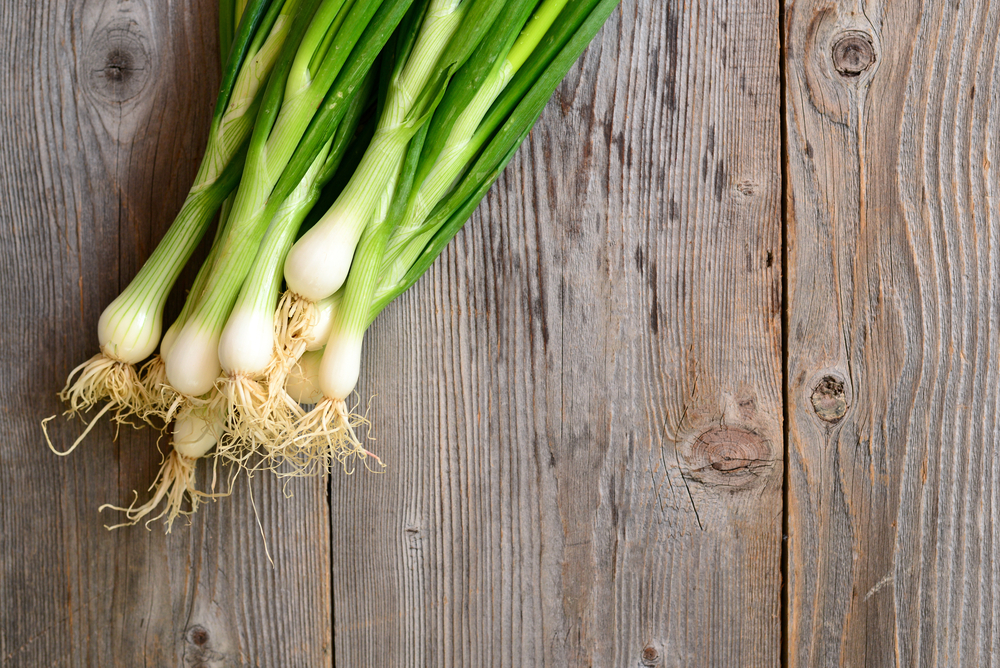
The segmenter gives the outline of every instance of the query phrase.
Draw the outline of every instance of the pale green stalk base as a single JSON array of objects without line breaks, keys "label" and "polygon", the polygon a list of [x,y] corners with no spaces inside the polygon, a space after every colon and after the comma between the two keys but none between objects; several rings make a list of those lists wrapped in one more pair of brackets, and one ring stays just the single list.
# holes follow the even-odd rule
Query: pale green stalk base
[{"label": "pale green stalk base", "polygon": [[378,303],[396,289],[439,227],[423,228],[427,216],[449,191],[476,155],[488,137],[477,131],[494,102],[528,59],[567,4],[568,0],[545,0],[529,20],[506,56],[498,61],[472,99],[459,116],[437,160],[419,189],[408,204],[404,217],[389,242],[382,265],[380,281],[374,301]]},{"label": "pale green stalk base", "polygon": [[477,142],[472,141],[476,131],[490,107],[517,71],[509,61],[503,60],[494,69],[456,121],[445,145],[430,172],[408,204],[404,217],[389,242],[384,256],[382,273],[384,284],[395,286],[419,255],[427,241],[435,230],[421,231],[427,215],[451,189],[455,181],[465,169],[480,147]]}]

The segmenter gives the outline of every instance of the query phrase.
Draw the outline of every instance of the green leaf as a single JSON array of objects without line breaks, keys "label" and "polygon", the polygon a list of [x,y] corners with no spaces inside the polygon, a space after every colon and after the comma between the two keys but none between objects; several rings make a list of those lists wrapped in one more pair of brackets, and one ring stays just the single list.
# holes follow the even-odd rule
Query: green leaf
[{"label": "green leaf", "polygon": [[427,124],[421,124],[409,143],[386,218],[366,228],[357,247],[346,283],[339,317],[349,330],[365,329],[370,322],[368,318],[372,300],[379,282],[379,271],[388,241],[397,223],[404,214],[427,131]]},{"label": "green leaf", "polygon": [[235,32],[238,21],[236,15],[236,0],[219,0],[218,6],[219,18],[219,44],[221,60],[225,62],[233,42]]},{"label": "green leaf", "polygon": [[473,53],[486,33],[491,27],[508,0],[463,0],[471,4],[462,20],[460,29],[455,32],[442,52],[423,89],[411,108],[412,116],[421,116],[433,110],[442,97],[452,77],[465,63]]},{"label": "green leaf", "polygon": [[322,168],[316,177],[316,184],[320,187],[324,186],[338,170],[340,165],[356,135],[358,128],[366,110],[371,106],[375,95],[377,78],[373,68],[349,103],[344,116],[338,125],[327,157]]},{"label": "green leaf", "polygon": [[[414,284],[427,270],[465,223],[509,162],[534,125],[556,88],[621,0],[599,0],[590,12],[576,23],[576,28],[568,35],[558,24],[553,26],[553,31],[566,39],[553,37],[553,43],[563,43],[543,70],[535,73],[535,81],[531,86],[522,88],[524,92],[500,128],[481,152],[473,165],[450,195],[438,205],[428,218],[428,227],[440,225],[420,256],[400,282],[398,286],[372,306],[372,318],[394,299]],[[567,11],[579,8],[571,5]]]},{"label": "green leaf", "polygon": [[223,73],[213,118],[214,123],[223,117],[239,72],[259,32],[268,32],[283,3],[270,0],[251,0],[244,12],[228,53],[228,57],[223,68]]},{"label": "green leaf", "polygon": [[250,153],[258,154],[262,151],[280,111],[290,71],[302,39],[309,26],[311,19],[321,0],[303,0],[299,5],[296,12],[291,16],[292,24],[266,86],[250,140]]},{"label": "green leaf", "polygon": [[[569,3],[560,14],[545,36],[494,103],[477,130],[475,141],[485,141],[501,124],[506,123],[512,112],[538,81],[545,77],[554,78],[552,91],[575,61],[575,56],[564,69],[556,66],[555,62],[571,39],[575,39],[585,22],[592,27],[594,12],[599,16],[610,0],[585,0]],[[604,18],[584,44],[584,48],[619,2],[615,0]]]},{"label": "green leaf", "polygon": [[273,189],[268,201],[266,214],[269,218],[284,199],[297,185],[347,111],[352,95],[362,84],[378,55],[414,0],[385,0],[372,18],[350,53],[348,60],[334,82]]},{"label": "green leaf", "polygon": [[299,237],[316,224],[334,203],[347,184],[360,163],[374,135],[378,118],[373,104],[367,109],[339,165],[329,181],[325,184],[315,205],[299,229]]},{"label": "green leaf", "polygon": [[418,189],[435,164],[448,139],[456,121],[470,103],[500,59],[508,52],[537,3],[537,0],[509,0],[497,16],[491,28],[465,63],[454,75],[432,119],[415,181]]}]

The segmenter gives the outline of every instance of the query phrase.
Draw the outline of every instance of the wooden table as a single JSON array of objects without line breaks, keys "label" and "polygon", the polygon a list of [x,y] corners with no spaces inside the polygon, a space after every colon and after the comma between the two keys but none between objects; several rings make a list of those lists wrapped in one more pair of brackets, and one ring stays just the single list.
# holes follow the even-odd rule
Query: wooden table
[{"label": "wooden table", "polygon": [[[155,433],[100,426],[74,456],[58,459],[45,448],[38,422],[61,408],[55,397],[69,369],[96,351],[96,318],[147,257],[176,212],[199,162],[218,78],[213,0],[49,0],[3,3],[0,50],[0,269],[8,305],[0,319],[3,384],[0,427],[0,666],[669,666],[1000,666],[1000,460],[997,456],[1000,373],[1000,169],[1000,112],[999,5],[983,2],[904,1],[626,0],[564,82],[525,145],[470,222],[425,278],[382,315],[371,330],[361,385],[387,472],[283,482],[261,474],[166,536],[159,525],[107,532],[100,503],[128,503],[150,483],[159,461]],[[80,426],[59,423],[59,445],[67,445]]]}]

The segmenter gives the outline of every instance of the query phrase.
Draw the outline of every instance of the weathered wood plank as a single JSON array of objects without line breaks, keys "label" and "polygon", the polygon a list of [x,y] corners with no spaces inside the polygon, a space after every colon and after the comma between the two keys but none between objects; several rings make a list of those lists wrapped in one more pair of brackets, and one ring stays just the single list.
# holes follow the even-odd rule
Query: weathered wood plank
[{"label": "weathered wood plank", "polygon": [[[0,93],[5,101],[0,129],[0,264],[8,305],[0,317],[0,366],[3,376],[0,423],[0,662],[4,666],[329,665],[331,661],[328,515],[325,488],[321,482],[292,484],[293,499],[285,499],[279,484],[261,477],[253,482],[253,496],[275,565],[269,566],[245,483],[224,503],[203,508],[191,526],[179,526],[166,538],[159,526],[107,532],[102,526],[116,518],[96,514],[99,503],[130,503],[132,489],[145,490],[159,463],[153,433],[124,430],[116,442],[110,426],[100,426],[74,456],[59,460],[45,448],[38,421],[60,409],[54,395],[70,369],[97,350],[96,323],[101,310],[133,276],[178,209],[199,161],[218,83],[214,2],[51,2],[1,4],[0,29],[7,37],[0,46]],[[59,447],[67,448],[79,425],[58,427]]]},{"label": "weathered wood plank", "polygon": [[780,123],[777,7],[771,2],[626,0],[561,88],[527,143],[468,226],[424,279],[385,313],[372,329],[360,390],[376,426],[376,449],[389,464],[382,475],[333,476],[331,489],[336,664],[352,666],[637,666],[775,666],[779,663],[782,445]]},{"label": "weathered wood plank", "polygon": [[1000,635],[997,630],[1000,532],[996,523],[1000,469],[997,456],[998,375],[998,242],[997,161],[1000,9],[995,3],[829,2],[786,2],[788,116],[790,313],[789,318],[789,657],[793,666],[995,666],[1000,664]]}]

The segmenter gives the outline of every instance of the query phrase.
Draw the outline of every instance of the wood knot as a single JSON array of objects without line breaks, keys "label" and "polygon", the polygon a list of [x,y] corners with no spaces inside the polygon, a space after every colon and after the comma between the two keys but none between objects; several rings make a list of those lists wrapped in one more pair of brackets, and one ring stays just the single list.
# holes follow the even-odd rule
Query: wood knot
[{"label": "wood knot", "polygon": [[849,407],[845,390],[845,385],[843,380],[833,375],[825,375],[814,388],[810,398],[813,410],[820,419],[831,424],[836,424],[844,417]]},{"label": "wood knot", "polygon": [[107,80],[115,84],[119,84],[132,76],[134,68],[133,63],[133,55],[129,52],[114,48],[107,54],[103,74]]},{"label": "wood knot", "polygon": [[94,96],[106,102],[117,103],[125,102],[137,96],[148,83],[150,65],[144,37],[134,22],[123,17],[98,28],[87,45],[85,66],[88,73],[87,87]]},{"label": "wood knot", "polygon": [[656,666],[660,665],[660,655],[658,649],[652,645],[647,645],[642,652],[641,659],[643,666]]},{"label": "wood knot", "polygon": [[855,31],[849,31],[839,35],[833,43],[832,56],[834,67],[839,74],[845,77],[857,77],[870,68],[875,63],[875,52],[873,44],[869,36],[863,33]]},{"label": "wood knot", "polygon": [[[233,665],[231,658],[224,653],[212,647],[213,640],[207,628],[198,623],[189,627],[184,634],[183,665],[195,668],[209,668],[210,666]],[[219,644],[220,638],[214,638],[214,644]]]},{"label": "wood knot", "polygon": [[705,484],[739,488],[749,486],[772,466],[774,461],[769,442],[754,432],[745,429],[733,427],[714,427],[700,434],[694,441],[689,458],[694,479]]},{"label": "wood knot", "polygon": [[198,647],[203,647],[209,643],[210,635],[207,629],[200,625],[194,625],[187,630],[186,636],[187,642]]}]

